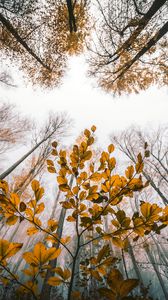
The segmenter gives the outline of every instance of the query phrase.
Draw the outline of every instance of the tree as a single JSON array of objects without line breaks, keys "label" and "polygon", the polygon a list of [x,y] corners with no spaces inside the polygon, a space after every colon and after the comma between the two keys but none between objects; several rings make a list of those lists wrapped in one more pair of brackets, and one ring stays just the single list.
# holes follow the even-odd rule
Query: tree
[{"label": "tree", "polygon": [[[1,31],[0,47],[2,56],[10,58],[12,62],[19,64],[19,66],[27,75],[32,82],[46,86],[51,86],[59,84],[66,68],[68,58],[70,54],[79,53],[83,50],[85,37],[88,32],[89,25],[88,22],[88,3],[84,0],[75,1],[73,2],[69,0],[65,2],[60,0],[54,1],[53,0],[47,1],[42,2],[40,1],[23,1],[22,6],[15,5],[11,6],[9,3],[10,8],[3,5],[2,12],[0,13]],[[11,11],[12,7],[17,8]]]},{"label": "tree", "polygon": [[[67,119],[65,115],[59,114],[61,115],[57,115],[51,114],[47,122],[44,127],[41,131],[38,136],[38,138],[41,137],[41,141],[36,141],[36,143],[30,151],[29,151],[24,155],[10,167],[0,175],[0,179],[3,179],[11,173],[16,168],[28,157],[37,149],[41,146],[42,146],[44,151],[39,158],[38,165],[41,168],[44,162],[49,153],[48,147],[48,143],[55,137],[58,137],[64,134],[69,126],[71,121]],[[33,173],[38,171],[37,170],[36,168],[35,171],[33,167]],[[31,178],[32,173],[32,169],[29,174]],[[42,161],[42,165],[41,164]]]},{"label": "tree", "polygon": [[13,147],[24,142],[25,138],[25,133],[28,133],[32,128],[31,122],[25,117],[21,116],[21,114],[16,110],[16,106],[12,104],[1,103],[0,106],[0,154],[2,158],[2,153],[4,156],[4,153]]},{"label": "tree", "polygon": [[143,173],[144,177],[149,181],[151,186],[154,190],[160,197],[165,205],[168,203],[167,198],[168,193],[167,188],[167,178],[168,170],[167,165],[168,161],[167,142],[167,126],[160,128],[154,132],[146,133],[141,130],[142,129],[136,128],[131,128],[126,130],[122,132],[118,135],[111,135],[111,141],[113,141],[122,153],[123,153],[133,162],[135,162],[137,154],[139,150],[144,148],[144,145],[146,145],[146,152],[149,156],[146,162],[145,169],[144,167]]},{"label": "tree", "polygon": [[[132,292],[138,285],[138,280],[133,278],[125,279],[116,266],[118,258],[112,256],[107,240],[111,240],[115,246],[124,251],[128,245],[127,239],[142,239],[152,233],[156,232],[158,228],[162,229],[167,226],[168,214],[167,207],[163,208],[154,203],[144,202],[140,205],[139,213],[128,215],[120,206],[126,197],[133,198],[136,193],[144,189],[146,185],[141,176],[147,153],[138,154],[135,162],[126,169],[124,175],[114,174],[116,162],[113,153],[115,149],[113,144],[109,145],[107,151],[102,151],[98,161],[94,166],[90,162],[92,155],[90,147],[94,142],[94,134],[96,127],[92,126],[91,130],[84,130],[85,140],[78,145],[74,145],[70,153],[63,149],[57,150],[57,145],[53,143],[53,150],[54,162],[51,158],[49,165],[53,167],[53,173],[57,178],[58,187],[64,198],[60,203],[67,213],[66,223],[72,226],[77,243],[74,250],[70,245],[66,237],[61,240],[57,234],[58,222],[54,219],[50,219],[45,223],[40,220],[40,214],[46,209],[43,201],[44,189],[37,180],[33,180],[31,184],[34,195],[30,201],[23,203],[21,198],[16,193],[9,193],[7,181],[1,180],[0,184],[1,192],[2,213],[6,219],[6,224],[12,226],[19,220],[27,220],[30,225],[26,234],[33,235],[42,232],[47,235],[46,241],[50,242],[50,246],[40,241],[29,251],[24,252],[22,256],[27,264],[23,272],[26,277],[24,281],[17,275],[11,271],[11,265],[8,260],[23,248],[23,243],[10,242],[1,238],[0,243],[0,263],[1,269],[0,278],[4,285],[8,286],[10,280],[16,285],[17,293],[21,294],[23,300],[25,294],[31,295],[34,299],[38,299],[40,285],[46,276],[47,270],[51,268],[50,261],[56,259],[64,249],[70,258],[70,264],[64,266],[60,265],[51,270],[56,274],[48,279],[48,284],[52,286],[62,286],[63,299],[71,300],[75,297],[79,298],[83,296],[92,278],[96,279],[95,292],[102,299],[124,300],[131,293],[131,299],[151,299]],[[112,226],[106,232],[104,228],[104,219],[109,215]],[[76,275],[80,278],[82,284],[80,292],[74,285]],[[94,256],[90,255],[88,249],[91,244],[98,245],[94,250]],[[85,248],[88,254],[87,259],[83,259],[82,252]],[[74,179],[73,185],[71,187],[68,178],[73,175]],[[80,267],[79,274],[76,274],[76,266],[79,262]],[[57,161],[57,170],[54,166],[55,157]]]},{"label": "tree", "polygon": [[97,22],[96,32],[97,38],[92,46],[90,46],[91,51],[90,64],[90,74],[96,77],[99,83],[105,90],[120,94],[124,92],[128,93],[135,92],[146,89],[152,84],[163,85],[167,85],[167,51],[166,53],[167,43],[166,34],[168,30],[168,23],[164,20],[168,9],[166,0],[156,1],[158,0],[148,1],[133,0],[131,1],[122,0],[118,1],[106,1],[102,3],[97,0],[98,6],[101,16]]}]

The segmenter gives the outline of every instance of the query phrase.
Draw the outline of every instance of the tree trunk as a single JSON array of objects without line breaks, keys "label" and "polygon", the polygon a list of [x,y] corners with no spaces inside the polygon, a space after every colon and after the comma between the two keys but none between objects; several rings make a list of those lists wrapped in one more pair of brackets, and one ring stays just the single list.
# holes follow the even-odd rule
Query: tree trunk
[{"label": "tree trunk", "polygon": [[168,299],[168,292],[163,280],[158,268],[158,267],[155,262],[153,255],[149,248],[149,245],[147,244],[143,246],[145,247],[144,248],[146,252],[150,262],[151,262],[153,268],[159,281],[161,287],[166,300]]},{"label": "tree trunk", "polygon": [[0,20],[1,22],[7,30],[8,31],[12,34],[12,36],[16,39],[18,43],[22,45],[25,50],[35,59],[46,69],[48,69],[51,73],[51,69],[40,59],[28,45],[21,37],[18,33],[17,31],[10,22],[11,21],[7,20],[0,12]]},{"label": "tree trunk", "polygon": [[138,265],[136,261],[133,249],[129,241],[128,252],[131,258],[134,270],[136,274],[137,278],[142,286],[144,286],[143,280],[141,274],[140,270],[139,269]]},{"label": "tree trunk", "polygon": [[70,0],[66,0],[67,6],[69,17],[69,26],[71,34],[74,30],[75,33],[77,31],[76,22],[74,15],[73,9],[74,10],[72,3],[72,1]]},{"label": "tree trunk", "polygon": [[38,143],[29,151],[21,158],[15,163],[4,172],[0,175],[0,180],[2,180],[6,177],[17,167],[31,154],[42,144],[52,136],[56,130],[55,130],[51,132],[48,136],[43,139]]}]

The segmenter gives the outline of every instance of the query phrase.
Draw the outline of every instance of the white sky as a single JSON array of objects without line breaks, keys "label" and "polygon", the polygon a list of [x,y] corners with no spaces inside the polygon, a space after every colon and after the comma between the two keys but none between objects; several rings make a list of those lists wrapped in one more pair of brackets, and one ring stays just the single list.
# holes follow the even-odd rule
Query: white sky
[{"label": "white sky", "polygon": [[2,87],[0,89],[1,96],[0,101],[6,101],[16,103],[21,111],[39,121],[44,120],[48,111],[66,111],[74,121],[74,127],[72,130],[72,137],[68,139],[68,143],[73,141],[84,128],[88,128],[93,124],[97,126],[98,143],[102,146],[109,143],[109,134],[113,131],[124,129],[131,125],[139,125],[143,127],[156,127],[160,124],[167,123],[168,119],[168,90],[164,89],[150,88],[146,92],[142,92],[138,95],[124,96],[115,98],[111,95],[107,94],[98,88],[95,81],[93,87],[93,80],[86,77],[86,67],[83,57],[79,57],[75,58],[72,58],[70,64],[70,69],[63,81],[61,88],[56,88],[51,91],[43,91],[39,89],[34,90],[30,87],[20,87],[11,89]]}]

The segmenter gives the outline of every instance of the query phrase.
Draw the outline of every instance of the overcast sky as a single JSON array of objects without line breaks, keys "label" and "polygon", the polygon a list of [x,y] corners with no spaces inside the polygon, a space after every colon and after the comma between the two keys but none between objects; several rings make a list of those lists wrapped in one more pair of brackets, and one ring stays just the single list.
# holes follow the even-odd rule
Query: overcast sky
[{"label": "overcast sky", "polygon": [[83,57],[79,57],[71,59],[70,68],[60,88],[56,88],[51,91],[43,91],[39,89],[33,90],[32,88],[19,86],[12,89],[1,87],[1,101],[7,101],[16,103],[21,111],[33,117],[40,122],[45,119],[48,111],[66,111],[74,121],[74,127],[72,130],[72,137],[68,138],[67,142],[73,142],[73,138],[77,136],[84,128],[88,128],[94,123],[97,127],[98,143],[102,146],[109,143],[109,134],[113,131],[124,129],[131,125],[139,125],[143,127],[156,127],[160,124],[166,123],[168,119],[168,90],[164,89],[150,88],[146,92],[142,92],[138,95],[124,96],[114,98],[112,95],[108,94],[97,88],[96,83],[87,78],[86,73],[86,66]]}]

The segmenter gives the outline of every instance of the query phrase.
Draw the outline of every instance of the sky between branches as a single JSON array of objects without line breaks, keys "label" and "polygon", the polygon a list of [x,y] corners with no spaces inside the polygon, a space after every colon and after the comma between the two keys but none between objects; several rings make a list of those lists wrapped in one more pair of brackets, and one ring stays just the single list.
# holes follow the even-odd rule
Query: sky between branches
[{"label": "sky between branches", "polygon": [[109,134],[113,131],[121,130],[132,125],[134,126],[138,125],[147,129],[151,128],[155,128],[160,125],[167,123],[168,119],[167,115],[168,109],[168,90],[164,89],[159,89],[155,87],[149,88],[148,90],[137,95],[114,97],[111,95],[104,92],[96,86],[96,83],[86,76],[87,67],[82,56],[78,57],[75,57],[70,60],[69,69],[65,77],[61,86],[52,90],[46,90],[34,89],[30,86],[24,87],[20,81],[17,88],[0,87],[1,101],[3,101],[15,103],[24,114],[34,118],[40,123],[47,117],[47,112],[51,111],[55,112],[66,111],[68,114],[74,121],[73,127],[71,131],[72,135],[66,138],[65,144],[71,144],[84,128],[88,128],[94,123],[97,127],[98,145],[105,146],[109,143]]}]

